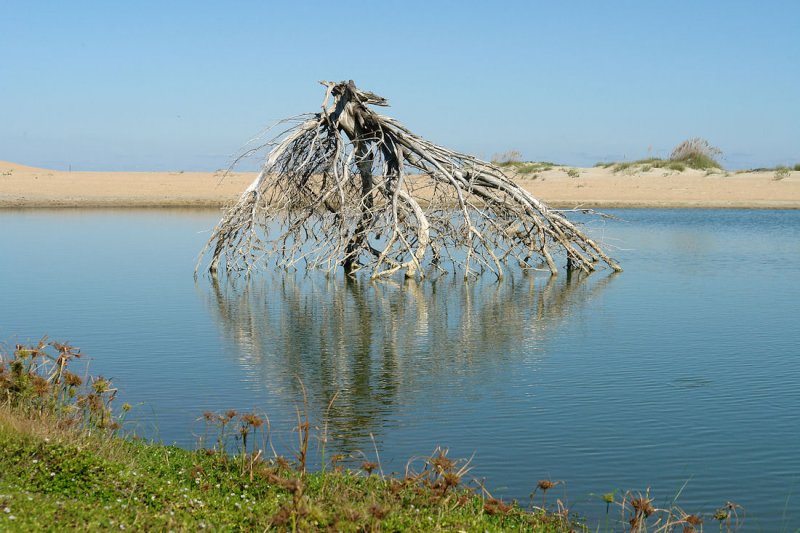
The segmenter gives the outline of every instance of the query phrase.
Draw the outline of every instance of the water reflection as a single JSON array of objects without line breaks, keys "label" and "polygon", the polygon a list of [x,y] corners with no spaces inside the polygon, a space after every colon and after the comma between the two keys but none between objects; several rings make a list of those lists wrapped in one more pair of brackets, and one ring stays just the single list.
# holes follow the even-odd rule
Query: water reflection
[{"label": "water reflection", "polygon": [[307,390],[311,413],[319,419],[327,411],[334,448],[345,451],[363,447],[371,433],[377,435],[403,413],[403,405],[424,399],[433,388],[450,387],[459,394],[458,382],[465,374],[492,375],[497,367],[515,359],[539,357],[550,332],[609,284],[613,276],[547,276],[519,275],[498,283],[491,281],[466,282],[450,278],[421,282],[413,280],[374,283],[312,274],[296,275],[283,273],[221,282],[213,278],[198,284],[224,337],[232,343],[231,352],[248,377],[273,393],[292,400],[302,397],[301,380]]}]

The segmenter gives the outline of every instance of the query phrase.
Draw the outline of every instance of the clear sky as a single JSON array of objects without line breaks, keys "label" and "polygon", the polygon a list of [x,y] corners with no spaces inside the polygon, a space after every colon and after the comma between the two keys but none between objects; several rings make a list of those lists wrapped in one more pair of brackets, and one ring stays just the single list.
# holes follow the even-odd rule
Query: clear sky
[{"label": "clear sky", "polygon": [[387,97],[393,107],[384,110],[432,141],[486,158],[512,148],[527,158],[588,167],[596,162],[668,155],[672,147],[688,137],[702,136],[723,150],[722,163],[730,169],[800,163],[800,1],[572,1],[568,2],[366,1],[81,1],[0,0],[0,159],[60,169],[113,170],[212,170],[225,167],[248,139],[279,118],[318,110],[324,92],[317,80],[354,79],[359,86]]}]

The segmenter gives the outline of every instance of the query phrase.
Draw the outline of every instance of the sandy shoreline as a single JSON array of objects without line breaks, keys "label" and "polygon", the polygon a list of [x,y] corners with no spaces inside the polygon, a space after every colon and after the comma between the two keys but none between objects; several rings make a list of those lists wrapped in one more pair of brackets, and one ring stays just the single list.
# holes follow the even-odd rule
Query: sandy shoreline
[{"label": "sandy shoreline", "polygon": [[[519,176],[517,182],[551,206],[562,208],[586,207],[591,208],[639,207],[644,208],[755,208],[800,209],[800,172],[794,171],[778,181],[774,172],[718,173],[707,175],[704,171],[666,172],[662,169],[654,169],[647,172],[617,172],[602,168],[578,169],[579,177],[570,177],[567,173],[568,167],[558,167],[539,173],[537,177]],[[119,172],[55,171],[0,161],[0,208],[107,207],[219,207],[234,201],[254,178],[255,173],[236,173],[225,176],[218,172]]]}]

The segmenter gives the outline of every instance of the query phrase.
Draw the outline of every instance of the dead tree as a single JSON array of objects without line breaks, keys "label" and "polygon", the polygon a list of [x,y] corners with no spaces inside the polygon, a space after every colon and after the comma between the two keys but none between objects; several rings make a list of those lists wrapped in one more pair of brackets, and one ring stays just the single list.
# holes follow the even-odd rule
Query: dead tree
[{"label": "dead tree", "polygon": [[557,275],[556,256],[565,257],[568,268],[591,272],[601,261],[617,272],[622,268],[563,214],[548,207],[505,175],[499,167],[467,155],[449,150],[417,136],[395,120],[377,113],[368,106],[388,106],[386,99],[358,88],[351,82],[321,82],[326,88],[321,112],[301,117],[294,126],[253,151],[270,148],[256,179],[222,217],[201,254],[198,266],[211,249],[209,271],[245,272],[269,264],[289,268],[300,265],[332,271],[342,266],[349,276],[364,268],[374,279],[402,272],[408,277],[422,276],[431,271],[463,270],[464,277],[489,271],[502,278],[504,266],[513,261],[525,268],[543,268]]}]

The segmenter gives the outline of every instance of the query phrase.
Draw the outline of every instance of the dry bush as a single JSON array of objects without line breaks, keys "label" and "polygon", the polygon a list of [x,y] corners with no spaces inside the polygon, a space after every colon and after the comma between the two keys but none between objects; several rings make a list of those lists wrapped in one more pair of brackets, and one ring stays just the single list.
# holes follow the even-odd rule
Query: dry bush
[{"label": "dry bush", "polygon": [[505,165],[513,163],[518,163],[522,162],[522,155],[519,151],[515,150],[510,150],[505,152],[492,155],[492,162],[499,165]]}]

